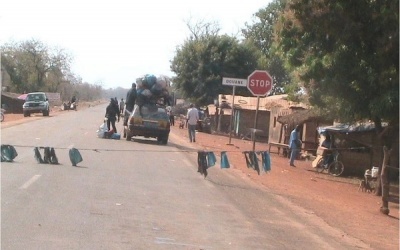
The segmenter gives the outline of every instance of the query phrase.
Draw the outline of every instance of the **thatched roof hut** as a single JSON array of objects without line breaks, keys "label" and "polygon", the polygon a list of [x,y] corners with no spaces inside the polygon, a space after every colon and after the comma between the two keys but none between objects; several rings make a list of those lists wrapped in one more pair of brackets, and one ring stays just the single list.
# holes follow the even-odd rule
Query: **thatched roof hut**
[{"label": "thatched roof hut", "polygon": [[304,123],[312,121],[318,123],[332,123],[332,120],[330,120],[324,117],[319,114],[314,110],[310,109],[298,109],[293,111],[293,112],[289,114],[284,116],[278,117],[277,121],[282,124],[286,124],[290,126],[290,127],[294,127],[295,125],[304,124]]}]

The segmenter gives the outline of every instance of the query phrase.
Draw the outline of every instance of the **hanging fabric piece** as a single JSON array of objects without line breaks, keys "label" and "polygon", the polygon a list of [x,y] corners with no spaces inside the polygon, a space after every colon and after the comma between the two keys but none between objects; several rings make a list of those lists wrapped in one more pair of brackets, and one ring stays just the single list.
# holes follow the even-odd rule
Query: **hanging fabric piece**
[{"label": "hanging fabric piece", "polygon": [[37,162],[40,164],[44,163],[44,160],[42,158],[38,147],[35,147],[34,150],[34,156]]},{"label": "hanging fabric piece", "polygon": [[271,162],[269,153],[267,151],[263,151],[265,152],[262,152],[262,163],[264,171],[267,172],[271,171]]},{"label": "hanging fabric piece", "polygon": [[249,151],[244,151],[243,153],[245,157],[247,167],[249,168],[253,168],[253,167],[250,160],[249,159]]},{"label": "hanging fabric piece", "polygon": [[58,159],[55,153],[55,151],[53,147],[51,147],[50,150],[50,163],[53,164],[58,164]]},{"label": "hanging fabric piece", "polygon": [[220,163],[221,168],[230,168],[230,166],[229,161],[227,156],[226,151],[222,151],[221,154],[221,165]]},{"label": "hanging fabric piece", "polygon": [[[58,160],[55,154],[55,151],[53,147],[35,147],[34,150],[34,156],[37,162],[41,164],[45,163],[48,164],[58,164]],[[43,158],[42,157],[39,149],[41,148],[44,149]]]},{"label": "hanging fabric piece", "polygon": [[50,161],[50,157],[51,159],[50,152],[50,147],[44,147],[44,155],[43,159],[44,163],[48,163],[49,165]]},{"label": "hanging fabric piece", "polygon": [[205,179],[208,174],[207,171],[207,163],[208,165],[207,158],[207,153],[203,151],[198,151],[198,171],[202,176],[203,174]]},{"label": "hanging fabric piece", "polygon": [[246,161],[247,167],[257,171],[259,175],[260,168],[259,170],[259,168],[258,159],[255,152],[253,151],[246,151],[242,152],[244,153]]},{"label": "hanging fabric piece", "polygon": [[254,170],[256,170],[259,175],[260,175],[259,160],[257,157],[256,153],[254,151],[250,151],[249,153],[251,165],[252,165]]},{"label": "hanging fabric piece", "polygon": [[216,157],[214,153],[212,152],[207,152],[207,155],[208,167],[211,167],[215,165],[216,161]]},{"label": "hanging fabric piece", "polygon": [[69,154],[70,160],[72,164],[72,166],[76,166],[77,164],[78,163],[82,161],[83,160],[81,155],[77,148],[72,148],[69,150]]},{"label": "hanging fabric piece", "polygon": [[1,162],[12,162],[18,154],[17,153],[14,146],[10,145],[3,145],[2,143],[1,148]]}]

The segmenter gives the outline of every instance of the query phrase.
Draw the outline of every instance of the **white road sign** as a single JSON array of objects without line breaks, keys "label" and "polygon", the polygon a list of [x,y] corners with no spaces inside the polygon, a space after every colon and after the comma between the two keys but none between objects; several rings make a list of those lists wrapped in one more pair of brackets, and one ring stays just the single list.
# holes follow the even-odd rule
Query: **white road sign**
[{"label": "white road sign", "polygon": [[222,80],[222,85],[237,86],[242,87],[246,87],[247,85],[247,79],[228,78],[225,78],[225,76]]}]

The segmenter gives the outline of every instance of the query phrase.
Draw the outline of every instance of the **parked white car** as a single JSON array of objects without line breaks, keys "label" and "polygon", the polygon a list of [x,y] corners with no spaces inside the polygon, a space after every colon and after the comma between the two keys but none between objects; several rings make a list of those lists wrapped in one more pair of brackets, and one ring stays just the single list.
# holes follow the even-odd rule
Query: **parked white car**
[{"label": "parked white car", "polygon": [[23,111],[24,117],[30,116],[32,112],[33,113],[42,113],[44,117],[45,116],[49,116],[50,110],[50,106],[48,100],[48,98],[44,92],[34,92],[27,94],[25,101],[23,105]]}]

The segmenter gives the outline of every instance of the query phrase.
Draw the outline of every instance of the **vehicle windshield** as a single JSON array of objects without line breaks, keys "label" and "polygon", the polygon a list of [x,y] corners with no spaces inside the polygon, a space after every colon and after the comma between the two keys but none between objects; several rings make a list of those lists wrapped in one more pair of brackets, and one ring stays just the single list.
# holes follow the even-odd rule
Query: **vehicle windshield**
[{"label": "vehicle windshield", "polygon": [[45,97],[43,94],[30,94],[28,95],[27,96],[26,101],[45,101],[46,98]]},{"label": "vehicle windshield", "polygon": [[156,120],[164,119],[168,120],[169,118],[167,114],[165,109],[161,108],[160,109],[157,105],[153,105],[147,104],[149,105],[143,105],[141,108],[141,112],[139,112],[139,106],[135,106],[135,108],[133,114],[134,117],[141,117],[144,119],[158,119]]}]

